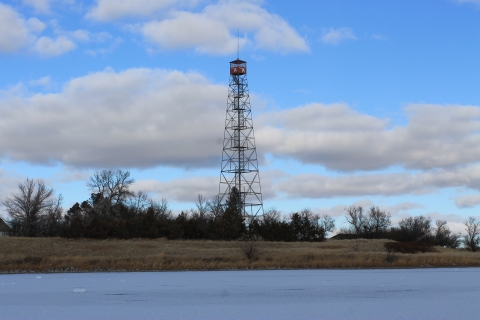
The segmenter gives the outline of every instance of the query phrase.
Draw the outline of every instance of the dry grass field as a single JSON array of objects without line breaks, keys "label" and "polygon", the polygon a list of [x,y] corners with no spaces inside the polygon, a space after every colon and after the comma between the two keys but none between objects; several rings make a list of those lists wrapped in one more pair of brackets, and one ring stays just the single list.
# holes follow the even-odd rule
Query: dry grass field
[{"label": "dry grass field", "polygon": [[343,268],[399,268],[480,266],[480,252],[473,253],[461,250],[446,249],[437,247],[438,252],[431,253],[405,254],[398,253],[389,257],[382,245],[389,240],[329,240],[320,243],[298,242],[259,242],[259,254],[252,259],[247,259],[240,248],[238,242],[214,241],[175,241],[162,239],[150,240],[141,239],[125,240],[74,240],[59,238],[30,238],[0,237],[0,273],[43,272],[115,271],[178,270],[264,269]]}]

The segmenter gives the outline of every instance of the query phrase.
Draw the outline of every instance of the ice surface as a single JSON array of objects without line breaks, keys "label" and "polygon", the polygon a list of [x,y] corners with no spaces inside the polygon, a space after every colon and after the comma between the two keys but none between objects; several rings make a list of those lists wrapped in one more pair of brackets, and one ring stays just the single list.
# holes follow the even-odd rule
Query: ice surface
[{"label": "ice surface", "polygon": [[[11,275],[0,275],[0,319],[473,319],[478,318],[478,304],[480,300],[480,268],[460,269],[349,270],[236,271],[182,272],[113,273],[41,274],[41,281],[36,281],[36,274]],[[73,293],[77,289],[86,290],[81,294]]]}]

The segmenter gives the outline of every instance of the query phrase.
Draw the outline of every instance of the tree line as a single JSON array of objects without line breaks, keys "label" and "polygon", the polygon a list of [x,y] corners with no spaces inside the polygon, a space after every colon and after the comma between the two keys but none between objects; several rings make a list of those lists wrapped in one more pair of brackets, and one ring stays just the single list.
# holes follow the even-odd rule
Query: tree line
[{"label": "tree line", "polygon": [[[248,239],[256,236],[268,241],[324,241],[328,232],[335,230],[335,221],[331,216],[314,214],[310,209],[303,209],[283,217],[277,209],[270,209],[261,216],[247,219],[241,215],[239,193],[233,188],[227,199],[223,201],[217,196],[208,200],[199,194],[194,207],[175,216],[165,200],[155,201],[143,192],[132,192],[132,186],[135,181],[130,175],[130,171],[116,170],[102,170],[94,173],[89,179],[86,185],[91,193],[90,198],[76,203],[64,213],[62,206],[62,195],[56,196],[54,190],[47,187],[42,180],[27,179],[18,185],[18,190],[2,202],[10,218],[7,222],[11,228],[10,235],[34,237],[43,236],[59,236],[69,238],[92,238],[96,239],[115,238],[123,239],[136,238],[199,239],[224,240]],[[472,251],[480,250],[480,222],[472,217],[465,221],[466,234],[462,235],[451,231],[444,220],[437,220],[433,227],[431,218],[420,216],[403,218],[396,227],[391,225],[391,214],[374,206],[366,210],[360,206],[351,206],[346,209],[346,221],[349,227],[341,229],[339,233],[346,238],[389,239],[401,242],[419,242],[453,248],[457,248],[461,245]]]},{"label": "tree line", "polygon": [[412,242],[423,243],[453,248],[457,248],[462,245],[470,251],[476,251],[480,249],[480,221],[472,217],[469,218],[464,222],[466,234],[455,233],[450,230],[445,220],[437,220],[434,227],[432,224],[432,218],[421,216],[403,218],[396,227],[391,224],[391,214],[374,206],[367,210],[360,206],[351,206],[346,209],[346,220],[349,226],[340,230],[341,234],[355,238],[378,239],[389,239],[401,242]]},{"label": "tree line", "polygon": [[116,170],[103,170],[94,173],[86,184],[91,194],[90,198],[76,203],[65,212],[62,208],[62,196],[56,196],[54,190],[46,186],[44,181],[28,179],[19,184],[18,190],[3,202],[10,219],[8,223],[11,228],[10,235],[34,237],[45,236],[51,237],[56,236],[71,238],[92,238],[96,239],[115,238],[123,239],[136,238],[199,239],[224,240],[233,240],[258,236],[269,241],[322,241],[335,227],[334,219],[327,215],[321,216],[307,209],[292,213],[283,219],[277,209],[270,209],[260,217],[247,219],[241,215],[239,194],[234,187],[226,200],[222,202],[217,196],[209,200],[199,195],[194,207],[175,216],[170,209],[166,200],[156,201],[143,192],[132,192],[132,186],[135,181],[130,175],[130,171]]}]

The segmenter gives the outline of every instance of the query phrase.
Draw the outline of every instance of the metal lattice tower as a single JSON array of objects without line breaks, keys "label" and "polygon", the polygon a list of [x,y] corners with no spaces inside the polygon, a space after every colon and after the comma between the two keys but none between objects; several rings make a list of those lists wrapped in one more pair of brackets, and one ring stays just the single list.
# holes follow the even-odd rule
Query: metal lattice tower
[{"label": "metal lattice tower", "polygon": [[239,191],[240,199],[240,211],[245,218],[253,218],[263,214],[263,206],[257,157],[248,87],[246,62],[238,59],[230,63],[230,77],[224,136],[222,160],[219,193],[220,200],[225,203],[233,189]]}]

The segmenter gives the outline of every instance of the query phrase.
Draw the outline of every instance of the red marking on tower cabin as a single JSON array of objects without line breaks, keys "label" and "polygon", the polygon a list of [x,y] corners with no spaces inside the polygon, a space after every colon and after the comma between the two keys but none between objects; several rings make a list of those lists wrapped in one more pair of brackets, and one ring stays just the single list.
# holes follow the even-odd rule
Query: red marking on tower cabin
[{"label": "red marking on tower cabin", "polygon": [[246,74],[246,67],[236,66],[230,68],[230,74],[233,75],[242,75]]}]

